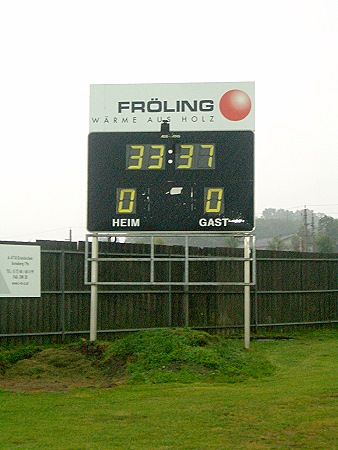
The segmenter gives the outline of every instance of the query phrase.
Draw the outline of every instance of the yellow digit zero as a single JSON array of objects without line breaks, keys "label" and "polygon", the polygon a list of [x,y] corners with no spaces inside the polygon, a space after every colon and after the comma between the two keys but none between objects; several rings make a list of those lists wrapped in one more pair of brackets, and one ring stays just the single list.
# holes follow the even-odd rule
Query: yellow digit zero
[{"label": "yellow digit zero", "polygon": [[[223,188],[208,188],[206,199],[205,212],[208,213],[218,213],[221,211],[223,194]],[[211,205],[212,202],[215,202],[216,199],[216,206],[213,208]]]},{"label": "yellow digit zero", "polygon": [[[118,205],[117,212],[120,213],[133,213],[134,209],[135,195],[136,189],[120,189],[119,194]],[[124,203],[127,203],[126,207],[124,207]],[[128,199],[128,195],[129,193],[129,197]]]}]

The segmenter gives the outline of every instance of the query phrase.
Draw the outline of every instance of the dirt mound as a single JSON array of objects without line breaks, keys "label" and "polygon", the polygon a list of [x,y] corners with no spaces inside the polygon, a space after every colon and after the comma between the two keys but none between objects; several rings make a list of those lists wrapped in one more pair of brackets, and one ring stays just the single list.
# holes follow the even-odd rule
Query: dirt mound
[{"label": "dirt mound", "polygon": [[22,359],[10,367],[4,375],[0,375],[0,389],[8,389],[20,391],[66,391],[73,388],[82,387],[90,387],[95,388],[112,386],[113,382],[104,372],[97,367],[87,358],[79,352],[70,349],[50,348],[40,352],[28,359]]}]

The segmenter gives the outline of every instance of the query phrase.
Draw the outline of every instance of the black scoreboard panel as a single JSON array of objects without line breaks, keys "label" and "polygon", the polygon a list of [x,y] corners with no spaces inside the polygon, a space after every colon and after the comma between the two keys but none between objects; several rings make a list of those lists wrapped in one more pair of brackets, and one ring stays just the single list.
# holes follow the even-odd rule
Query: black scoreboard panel
[{"label": "black scoreboard panel", "polygon": [[254,227],[254,134],[250,131],[189,131],[163,137],[160,132],[98,132],[89,134],[88,156],[88,230],[95,232],[191,232],[212,233],[252,231]]}]

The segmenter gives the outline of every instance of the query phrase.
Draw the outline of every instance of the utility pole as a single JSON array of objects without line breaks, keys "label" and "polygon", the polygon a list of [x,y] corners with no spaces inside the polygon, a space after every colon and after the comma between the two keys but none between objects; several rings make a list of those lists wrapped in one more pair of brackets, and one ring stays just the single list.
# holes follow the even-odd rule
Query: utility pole
[{"label": "utility pole", "polygon": [[66,241],[69,240],[71,243],[72,241],[72,230],[70,227],[69,232],[69,239],[65,239]]}]

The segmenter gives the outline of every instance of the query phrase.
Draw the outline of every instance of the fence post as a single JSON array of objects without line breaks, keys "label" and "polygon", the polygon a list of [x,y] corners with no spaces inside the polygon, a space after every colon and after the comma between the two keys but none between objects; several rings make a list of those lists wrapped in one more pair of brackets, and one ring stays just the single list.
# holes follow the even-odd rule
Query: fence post
[{"label": "fence post", "polygon": [[61,298],[60,313],[61,317],[60,318],[62,335],[61,336],[63,342],[65,339],[65,252],[64,243],[62,243],[61,257],[60,262],[60,278]]},{"label": "fence post", "polygon": [[90,341],[95,341],[97,338],[97,319],[98,297],[98,284],[97,286],[98,278],[98,236],[94,235],[92,240],[91,263],[91,293],[90,316]]}]

